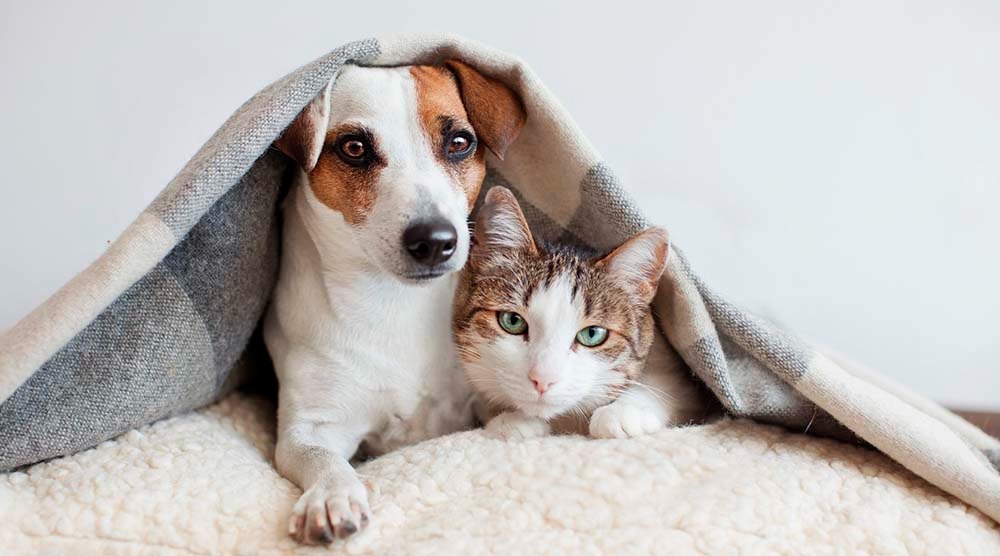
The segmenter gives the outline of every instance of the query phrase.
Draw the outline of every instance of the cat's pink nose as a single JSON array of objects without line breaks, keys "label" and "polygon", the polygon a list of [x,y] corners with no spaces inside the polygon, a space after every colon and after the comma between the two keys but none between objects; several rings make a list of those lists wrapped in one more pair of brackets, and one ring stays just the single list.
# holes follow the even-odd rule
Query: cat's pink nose
[{"label": "cat's pink nose", "polygon": [[538,395],[543,395],[549,389],[553,383],[538,379],[533,377],[529,377],[534,386],[535,390],[540,394]]}]

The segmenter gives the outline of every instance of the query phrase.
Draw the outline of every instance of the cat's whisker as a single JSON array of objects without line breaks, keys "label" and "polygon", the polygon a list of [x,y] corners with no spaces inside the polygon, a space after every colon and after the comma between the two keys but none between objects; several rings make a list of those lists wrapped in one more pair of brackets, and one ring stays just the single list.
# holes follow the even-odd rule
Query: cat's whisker
[{"label": "cat's whisker", "polygon": [[458,353],[468,359],[472,360],[476,360],[480,358],[481,354],[477,351],[470,349],[458,349]]},{"label": "cat's whisker", "polygon": [[471,383],[475,385],[498,385],[502,384],[501,380],[497,378],[493,377],[481,377],[471,378],[471,377],[467,379]]},{"label": "cat's whisker", "polygon": [[647,390],[660,400],[666,402],[673,402],[677,401],[676,396],[663,390],[641,382],[629,379],[626,379],[627,383],[631,385],[636,385]]},{"label": "cat's whisker", "polygon": [[584,410],[580,407],[579,403],[570,407],[564,414],[564,415],[572,417],[577,417],[585,421],[588,419],[588,416]]},{"label": "cat's whisker", "polygon": [[584,421],[588,421],[589,417],[586,411],[581,407],[577,406],[573,406],[573,415],[579,418]]}]

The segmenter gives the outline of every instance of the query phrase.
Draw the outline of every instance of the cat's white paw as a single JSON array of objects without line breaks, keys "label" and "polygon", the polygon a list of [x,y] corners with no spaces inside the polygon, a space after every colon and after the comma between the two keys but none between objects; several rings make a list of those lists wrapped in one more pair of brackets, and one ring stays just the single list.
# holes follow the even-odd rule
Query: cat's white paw
[{"label": "cat's white paw", "polygon": [[590,435],[595,438],[626,438],[640,436],[654,433],[666,426],[659,413],[647,407],[641,405],[631,404],[623,400],[618,400],[608,405],[600,407],[593,412],[589,424]]},{"label": "cat's white paw", "polygon": [[544,420],[515,412],[504,412],[489,421],[485,428],[490,435],[501,439],[509,440],[534,438],[547,435],[551,433],[550,425]]},{"label": "cat's white paw", "polygon": [[289,526],[289,534],[300,542],[307,544],[324,544],[332,542],[336,538],[345,538],[366,526],[369,520],[370,512],[366,487],[355,476],[349,479],[322,481],[308,489],[299,499],[293,508]]}]

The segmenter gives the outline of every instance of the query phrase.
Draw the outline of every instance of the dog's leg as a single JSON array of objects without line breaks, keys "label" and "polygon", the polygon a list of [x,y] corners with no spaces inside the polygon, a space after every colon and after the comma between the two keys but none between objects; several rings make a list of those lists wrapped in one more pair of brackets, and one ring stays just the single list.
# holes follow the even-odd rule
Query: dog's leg
[{"label": "dog's leg", "polygon": [[353,407],[348,400],[330,404],[332,393],[347,390],[348,386],[338,382],[329,361],[317,355],[315,351],[292,344],[279,323],[279,315],[272,310],[265,322],[264,336],[279,379],[278,424],[275,464],[279,472],[302,489],[303,493],[293,508],[289,523],[289,533],[302,543],[317,544],[330,542],[336,537],[346,537],[364,526],[370,515],[366,490],[349,462],[369,428],[362,408]]},{"label": "dog's leg", "polygon": [[275,456],[279,472],[302,488],[304,492],[293,508],[289,526],[289,533],[299,541],[310,544],[330,543],[334,538],[343,538],[352,534],[367,524],[370,514],[366,489],[348,460],[359,445],[361,433],[325,423],[296,423],[280,433]]}]

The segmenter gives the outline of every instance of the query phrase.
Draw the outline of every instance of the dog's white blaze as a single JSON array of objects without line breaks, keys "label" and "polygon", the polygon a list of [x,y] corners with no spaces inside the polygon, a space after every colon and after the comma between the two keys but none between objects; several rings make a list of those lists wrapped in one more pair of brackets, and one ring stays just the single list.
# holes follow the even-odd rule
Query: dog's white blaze
[{"label": "dog's white blaze", "polygon": [[[379,173],[376,202],[363,225],[350,234],[363,249],[365,256],[379,268],[401,275],[407,263],[405,252],[401,251],[400,240],[406,227],[417,220],[444,217],[458,230],[459,238],[455,253],[444,266],[444,270],[453,271],[461,268],[467,258],[469,243],[466,223],[468,204],[465,194],[456,186],[435,155],[442,145],[430,145],[424,133],[419,115],[416,85],[408,68],[369,68],[347,65],[339,75],[330,96],[330,127],[352,122],[374,131],[387,165]],[[336,212],[320,203],[316,211]]]}]

